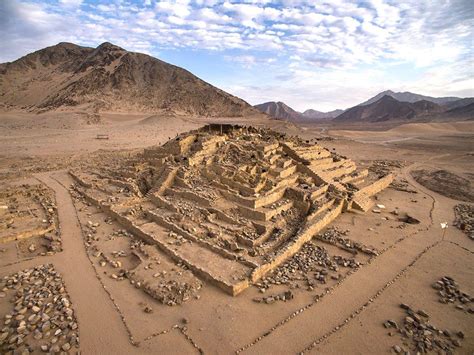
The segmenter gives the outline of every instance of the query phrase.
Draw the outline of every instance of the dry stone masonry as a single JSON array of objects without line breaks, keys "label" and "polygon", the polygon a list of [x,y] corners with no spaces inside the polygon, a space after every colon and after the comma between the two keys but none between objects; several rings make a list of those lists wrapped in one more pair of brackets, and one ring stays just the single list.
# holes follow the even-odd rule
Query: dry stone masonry
[{"label": "dry stone masonry", "polygon": [[471,307],[471,305],[474,300],[470,295],[460,290],[458,283],[451,277],[445,276],[439,280],[432,285],[432,286],[437,292],[439,296],[439,302],[445,304],[455,304],[456,309],[468,312],[472,314],[474,313],[474,308]]},{"label": "dry stone masonry", "polygon": [[43,265],[24,270],[5,277],[0,282],[0,297],[10,299],[12,310],[3,315],[2,327],[0,331],[0,353],[22,354],[27,353],[74,353],[78,352],[79,342],[78,326],[74,311],[60,274],[56,271],[52,265]]},{"label": "dry stone masonry", "polygon": [[0,246],[7,243],[18,242],[19,248],[24,250],[27,254],[52,254],[62,250],[62,245],[60,237],[56,203],[52,191],[40,184],[32,185],[26,184],[16,186],[14,185],[0,191]]},{"label": "dry stone masonry", "polygon": [[392,348],[393,352],[399,354],[418,353],[427,353],[436,352],[440,354],[452,354],[456,352],[456,348],[462,347],[462,340],[466,337],[462,331],[453,331],[446,329],[441,329],[429,321],[429,316],[425,311],[421,310],[416,311],[408,305],[402,303],[400,306],[405,312],[405,317],[399,324],[394,320],[387,320],[384,324],[385,328],[390,330],[389,335],[393,336],[398,333],[402,338],[404,345],[394,345]]},{"label": "dry stone masonry", "polygon": [[474,206],[465,204],[459,204],[454,207],[455,217],[454,225],[468,235],[471,240],[474,240]]},{"label": "dry stone masonry", "polygon": [[[266,129],[219,124],[211,124],[200,129],[180,135],[163,145],[145,149],[141,156],[125,158],[113,164],[70,171],[71,176],[75,179],[75,190],[89,202],[97,206],[138,238],[157,247],[179,264],[184,266],[201,279],[215,285],[231,295],[236,295],[257,282],[297,253],[305,243],[309,241],[343,212],[349,210],[369,211],[373,204],[371,196],[387,187],[393,180],[392,174],[372,174],[366,169],[359,169],[353,161],[328,150],[317,144],[313,144]],[[371,250],[361,250],[362,246],[349,244],[345,248],[371,254]],[[327,243],[345,243],[343,237]]]}]

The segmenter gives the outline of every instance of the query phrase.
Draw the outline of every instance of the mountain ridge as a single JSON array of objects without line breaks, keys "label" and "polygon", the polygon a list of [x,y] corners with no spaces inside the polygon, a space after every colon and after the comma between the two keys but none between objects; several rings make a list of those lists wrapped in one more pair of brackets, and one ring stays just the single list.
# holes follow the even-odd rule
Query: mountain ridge
[{"label": "mountain ridge", "polygon": [[444,110],[442,106],[427,100],[422,100],[412,103],[399,101],[391,96],[389,95],[385,95],[375,102],[367,105],[358,105],[351,108],[335,118],[333,122],[380,122],[400,120],[410,120],[443,112]]},{"label": "mountain ridge", "polygon": [[6,108],[16,108],[40,112],[54,110],[63,110],[78,109],[88,111],[145,112],[154,113],[164,111],[178,114],[217,117],[239,117],[258,114],[260,113],[246,102],[202,80],[186,70],[145,54],[128,51],[109,42],[105,42],[95,48],[79,46],[72,43],[62,42],[57,45],[45,48],[27,55],[12,62],[0,64],[0,102]]},{"label": "mountain ridge", "polygon": [[317,120],[332,119],[344,111],[342,110],[335,110],[327,112],[323,112],[312,109],[305,110],[304,112],[299,112],[293,109],[287,105],[283,102],[279,101],[270,101],[260,104],[254,105],[254,107],[276,119],[296,121],[306,121]]},{"label": "mountain ridge", "polygon": [[279,119],[291,121],[297,121],[302,119],[302,114],[294,110],[290,107],[284,103],[280,101],[276,102],[274,101],[269,101],[258,105],[254,105],[254,107],[262,112],[267,114],[275,119]]},{"label": "mountain ridge", "polygon": [[422,95],[406,91],[407,92],[395,92],[391,90],[387,90],[378,94],[371,98],[366,101],[359,104],[356,106],[362,106],[370,104],[375,102],[379,100],[384,96],[390,96],[401,102],[407,102],[412,103],[423,100],[430,101],[440,105],[443,105],[460,99],[462,98],[456,97],[434,97]]},{"label": "mountain ridge", "polygon": [[344,110],[338,109],[326,112],[323,112],[311,109],[307,109],[309,110],[305,110],[302,114],[305,118],[312,119],[319,119],[323,120],[328,119],[332,119],[344,112]]}]

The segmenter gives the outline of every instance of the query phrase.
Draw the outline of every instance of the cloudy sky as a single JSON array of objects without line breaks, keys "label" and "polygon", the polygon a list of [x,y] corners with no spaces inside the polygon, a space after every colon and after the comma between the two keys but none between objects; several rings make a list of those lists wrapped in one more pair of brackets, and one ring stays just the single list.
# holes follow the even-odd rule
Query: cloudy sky
[{"label": "cloudy sky", "polygon": [[153,0],[140,1],[122,0],[103,1],[81,0],[0,0],[0,62],[12,61],[32,51],[64,41],[94,47],[106,40],[129,50],[147,53],[166,61],[185,68],[207,81],[254,104],[266,101],[283,101],[299,111],[311,108],[324,111],[352,106],[384,90],[408,91],[435,96],[474,96],[474,0],[376,0],[356,1],[334,0]]}]

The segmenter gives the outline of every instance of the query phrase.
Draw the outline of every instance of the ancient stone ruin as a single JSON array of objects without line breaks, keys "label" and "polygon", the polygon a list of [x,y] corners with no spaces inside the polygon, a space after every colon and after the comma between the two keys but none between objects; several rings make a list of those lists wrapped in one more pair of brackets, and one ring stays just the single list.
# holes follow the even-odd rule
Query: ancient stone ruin
[{"label": "ancient stone ruin", "polygon": [[160,146],[145,149],[142,155],[125,160],[121,164],[107,165],[70,172],[77,183],[75,188],[84,198],[102,209],[137,237],[157,247],[178,263],[185,266],[200,278],[235,296],[298,252],[302,245],[331,223],[340,213],[350,210],[368,211],[373,203],[370,197],[386,188],[392,181],[392,175],[371,175],[367,169],[358,169],[354,162],[318,145],[266,129],[219,124],[211,124],[200,129],[183,134]]},{"label": "ancient stone ruin", "polygon": [[59,234],[59,226],[57,218],[57,210],[54,195],[50,190],[41,184],[31,185],[27,184],[9,186],[0,192],[0,247],[9,243],[15,242],[19,242],[18,247],[21,252],[24,248],[29,254],[51,254],[62,250],[61,241]]}]

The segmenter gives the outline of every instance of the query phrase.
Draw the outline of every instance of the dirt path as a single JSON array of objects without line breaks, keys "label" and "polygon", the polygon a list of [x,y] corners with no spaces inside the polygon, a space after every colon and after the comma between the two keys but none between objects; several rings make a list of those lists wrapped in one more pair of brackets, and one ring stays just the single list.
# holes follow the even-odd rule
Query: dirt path
[{"label": "dirt path", "polygon": [[357,317],[360,312],[366,309],[375,298],[400,276],[397,276],[409,265],[426,251],[440,241],[441,235],[434,237],[428,232],[421,233],[408,237],[382,255],[378,257],[369,265],[365,266],[349,277],[327,297],[323,297],[320,301],[302,312],[298,315],[275,329],[246,350],[250,353],[295,353],[301,351],[314,341],[320,338],[326,338],[341,328],[343,324]]},{"label": "dirt path", "polygon": [[[48,262],[52,262],[57,269],[62,275],[76,312],[79,324],[81,343],[81,349],[84,354],[100,353],[105,354],[120,354],[139,353],[138,349],[131,344],[126,330],[123,325],[119,315],[116,311],[113,304],[98,279],[84,249],[81,231],[73,203],[68,191],[56,181],[51,173],[37,174],[37,178],[49,187],[55,191],[64,251],[48,258],[28,261],[27,264],[36,264]],[[18,263],[15,268],[19,268]]]},{"label": "dirt path", "polygon": [[348,278],[339,286],[332,290],[330,296],[321,298],[318,302],[311,304],[291,315],[257,338],[251,343],[244,346],[237,352],[252,353],[292,353],[312,350],[314,346],[331,336],[357,317],[360,313],[369,308],[371,303],[403,275],[429,250],[448,242],[449,234],[457,234],[455,230],[449,229],[446,234],[446,240],[442,240],[442,231],[439,227],[439,222],[447,220],[451,222],[453,213],[452,208],[440,208],[440,204],[435,194],[418,184],[410,175],[410,171],[419,165],[415,164],[403,169],[401,175],[419,191],[427,196],[433,201],[428,223],[416,232],[401,239],[380,256]]},{"label": "dirt path", "polygon": [[[427,251],[447,243],[452,243],[457,240],[459,232],[453,228],[448,229],[445,240],[441,238],[440,221],[451,221],[453,213],[452,205],[456,201],[450,201],[418,184],[410,175],[410,171],[424,164],[420,163],[412,165],[402,170],[401,175],[420,192],[432,200],[432,208],[425,224],[421,225],[417,232],[406,235],[369,264],[363,267],[330,292],[331,294],[293,314],[262,334],[255,334],[256,338],[252,343],[242,345],[241,351],[248,353],[291,353],[314,350],[314,345],[332,336],[358,317],[360,313],[370,309],[372,302],[403,276]],[[2,267],[0,271],[2,275],[44,263],[52,263],[62,275],[77,314],[81,339],[81,351],[85,354],[121,354],[142,353],[149,349],[145,344],[140,348],[133,346],[129,340],[130,335],[116,306],[100,282],[84,248],[81,230],[74,205],[67,189],[62,182],[68,181],[63,172],[37,174],[37,178],[55,192],[64,251],[55,255],[26,260]],[[189,333],[193,337],[193,329]]]},{"label": "dirt path", "polygon": [[[101,282],[85,250],[81,227],[72,199],[66,186],[68,180],[67,173],[63,171],[36,174],[36,179],[50,188],[54,191],[58,210],[59,225],[62,237],[63,251],[54,255],[27,258],[10,263],[0,265],[0,276],[8,275],[24,269],[44,264],[53,264],[56,270],[60,272],[74,307],[79,325],[80,339],[80,349],[82,354],[142,354],[151,352],[149,341],[154,341],[154,349],[159,349],[171,354],[180,353],[180,349],[187,353],[197,353],[200,349],[182,326],[174,326],[169,329],[151,335],[144,339],[134,339],[122,313],[108,289]],[[159,337],[159,346],[154,340]],[[169,341],[174,338],[174,342]]]}]

